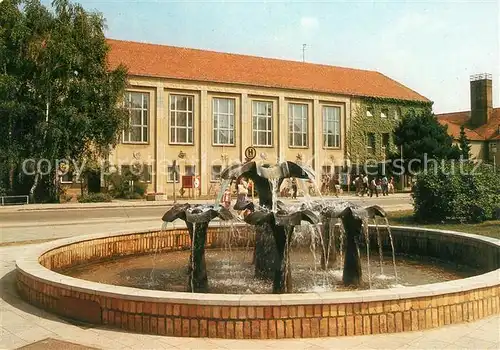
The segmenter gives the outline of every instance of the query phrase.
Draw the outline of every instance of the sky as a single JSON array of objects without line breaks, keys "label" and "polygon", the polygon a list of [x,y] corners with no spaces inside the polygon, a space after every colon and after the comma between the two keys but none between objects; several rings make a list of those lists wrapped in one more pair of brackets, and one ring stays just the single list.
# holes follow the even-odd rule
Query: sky
[{"label": "sky", "polygon": [[[473,74],[488,73],[493,75],[494,106],[500,107],[500,0],[438,1],[376,1],[243,1],[99,0],[78,0],[85,8],[103,13],[107,24],[106,35],[110,38],[220,51],[294,60],[303,60],[303,44],[305,44],[305,60],[309,62],[363,69],[376,70],[394,79],[434,101],[434,113],[470,110],[469,76]],[[51,0],[41,0],[47,5]]]}]

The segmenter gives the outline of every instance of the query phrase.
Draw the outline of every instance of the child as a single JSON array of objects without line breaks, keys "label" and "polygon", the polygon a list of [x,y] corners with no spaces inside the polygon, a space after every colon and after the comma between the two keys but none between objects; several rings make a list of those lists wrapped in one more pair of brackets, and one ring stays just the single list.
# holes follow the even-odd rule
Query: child
[{"label": "child", "polygon": [[229,188],[226,188],[226,189],[223,195],[222,200],[223,205],[226,209],[230,209],[231,201],[231,193]]}]

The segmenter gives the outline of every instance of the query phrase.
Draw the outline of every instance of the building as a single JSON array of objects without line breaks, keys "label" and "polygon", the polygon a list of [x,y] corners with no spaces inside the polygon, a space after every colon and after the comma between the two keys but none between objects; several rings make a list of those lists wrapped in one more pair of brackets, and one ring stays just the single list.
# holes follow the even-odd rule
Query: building
[{"label": "building", "polygon": [[467,137],[470,141],[471,147],[471,155],[472,159],[487,161],[496,164],[500,164],[500,108],[493,108],[492,82],[492,78],[491,74],[478,74],[470,77],[470,98],[471,110],[467,111],[451,113],[446,113],[437,115],[439,122],[448,127],[448,132],[454,139],[457,144],[460,134],[462,125]]},{"label": "building", "polygon": [[[129,68],[129,85],[126,95],[126,104],[131,112],[131,129],[124,134],[121,142],[110,155],[110,161],[119,168],[134,161],[146,164],[147,173],[143,180],[149,182],[148,191],[171,195],[174,190],[172,164],[175,159],[181,175],[200,175],[200,194],[214,194],[220,170],[229,164],[245,160],[245,149],[250,146],[256,147],[257,159],[273,163],[279,160],[299,161],[308,164],[318,174],[324,172],[338,172],[346,160],[357,154],[355,145],[360,145],[363,152],[377,154],[376,149],[383,151],[389,142],[389,132],[408,106],[426,106],[432,104],[429,100],[416,92],[378,72],[315,64],[126,41],[108,40],[110,46],[109,63],[112,68],[122,63]],[[376,122],[363,127],[353,125],[355,113]],[[358,133],[348,134],[350,127]]]}]

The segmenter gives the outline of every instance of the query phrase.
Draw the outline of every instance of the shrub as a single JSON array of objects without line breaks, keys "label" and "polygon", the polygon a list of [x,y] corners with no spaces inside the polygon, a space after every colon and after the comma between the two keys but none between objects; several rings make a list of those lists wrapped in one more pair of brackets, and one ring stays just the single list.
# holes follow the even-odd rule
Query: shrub
[{"label": "shrub", "polygon": [[109,186],[109,192],[114,198],[133,199],[143,199],[147,188],[147,184],[140,181],[140,176],[133,172],[129,170],[122,173],[122,174],[115,172],[109,175],[106,179]]},{"label": "shrub", "polygon": [[493,166],[484,164],[477,166],[471,163],[449,163],[431,168],[417,175],[412,195],[414,199],[415,216],[418,221],[425,222],[440,222],[450,220],[454,220],[462,222],[480,222],[495,218],[495,210],[500,204],[500,174]]},{"label": "shrub", "polygon": [[112,198],[109,194],[105,193],[88,193],[90,194],[80,195],[77,198],[79,203],[86,203],[105,202],[111,202]]}]

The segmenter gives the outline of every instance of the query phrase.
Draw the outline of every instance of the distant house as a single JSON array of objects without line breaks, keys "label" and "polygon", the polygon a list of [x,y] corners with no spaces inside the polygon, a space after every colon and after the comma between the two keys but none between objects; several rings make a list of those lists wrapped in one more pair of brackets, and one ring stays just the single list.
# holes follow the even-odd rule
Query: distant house
[{"label": "distant house", "polygon": [[438,114],[437,116],[440,124],[448,126],[448,132],[457,142],[459,138],[461,126],[465,126],[465,133],[471,144],[471,155],[473,159],[486,161],[498,164],[500,164],[500,107],[493,108],[492,83],[492,78],[491,74],[480,74],[471,76],[470,83],[471,110],[461,112]]}]

